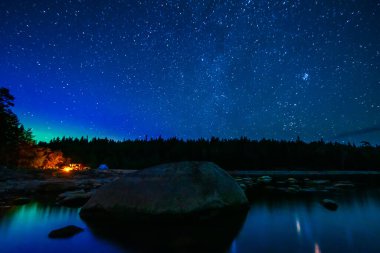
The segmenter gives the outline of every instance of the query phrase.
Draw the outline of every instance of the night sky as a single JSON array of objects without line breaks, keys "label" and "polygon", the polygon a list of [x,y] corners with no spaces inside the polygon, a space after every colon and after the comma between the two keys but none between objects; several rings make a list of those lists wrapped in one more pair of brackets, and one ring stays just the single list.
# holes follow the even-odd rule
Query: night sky
[{"label": "night sky", "polygon": [[16,98],[14,111],[26,127],[32,128],[37,140],[49,140],[54,137],[69,136],[107,137],[122,140],[157,136],[187,138],[211,137],[232,138],[244,136],[254,139],[270,138],[292,140],[298,136],[305,141],[324,139],[329,140],[380,143],[380,0],[340,1],[329,0],[313,1],[222,0],[188,1],[181,0],[165,1],[106,1],[74,0],[70,1],[34,0],[0,0],[0,86],[8,87]]}]

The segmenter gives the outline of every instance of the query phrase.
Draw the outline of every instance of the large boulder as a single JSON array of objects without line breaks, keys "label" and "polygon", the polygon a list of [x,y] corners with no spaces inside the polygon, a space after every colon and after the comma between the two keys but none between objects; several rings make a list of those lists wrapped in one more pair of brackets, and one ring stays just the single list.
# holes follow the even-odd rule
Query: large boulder
[{"label": "large boulder", "polygon": [[246,206],[248,202],[244,192],[231,176],[215,164],[210,162],[180,162],[178,163],[165,164],[149,168],[130,174],[98,189],[96,192],[82,208],[80,212],[81,217],[87,220],[92,220],[96,221],[105,220],[119,220],[136,221],[142,219],[147,219],[151,220],[159,217],[159,221],[164,219],[162,218],[185,217],[187,220],[189,216],[201,219],[207,219],[226,210],[237,210]]}]

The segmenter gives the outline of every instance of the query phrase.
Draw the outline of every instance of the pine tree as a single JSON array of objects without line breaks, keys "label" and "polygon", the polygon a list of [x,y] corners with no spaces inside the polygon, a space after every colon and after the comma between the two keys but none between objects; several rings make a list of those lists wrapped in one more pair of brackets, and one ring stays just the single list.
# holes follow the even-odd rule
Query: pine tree
[{"label": "pine tree", "polygon": [[13,113],[12,108],[14,105],[14,97],[10,93],[9,89],[0,87],[0,165],[7,166],[15,166],[17,163],[19,151],[21,145],[27,143],[33,143],[32,133],[30,129],[26,130],[20,123],[15,113]]}]

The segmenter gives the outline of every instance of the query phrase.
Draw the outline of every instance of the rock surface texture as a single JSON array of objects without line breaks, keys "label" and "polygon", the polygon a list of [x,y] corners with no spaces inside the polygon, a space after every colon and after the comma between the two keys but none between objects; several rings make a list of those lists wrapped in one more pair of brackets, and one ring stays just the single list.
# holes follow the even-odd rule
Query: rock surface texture
[{"label": "rock surface texture", "polygon": [[145,169],[128,175],[98,189],[96,192],[82,208],[80,213],[81,217],[88,220],[92,219],[96,220],[103,219],[129,219],[140,215],[152,217],[153,216],[167,216],[184,215],[212,211],[238,208],[247,205],[248,201],[243,190],[241,188],[230,175],[215,164],[210,162],[181,162],[177,163],[165,164]]}]

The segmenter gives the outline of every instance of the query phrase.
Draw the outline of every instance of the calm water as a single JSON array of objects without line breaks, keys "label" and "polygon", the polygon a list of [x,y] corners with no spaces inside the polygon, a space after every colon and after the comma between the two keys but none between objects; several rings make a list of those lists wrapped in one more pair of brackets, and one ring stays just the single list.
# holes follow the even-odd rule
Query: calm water
[{"label": "calm water", "polygon": [[[165,238],[173,243],[179,252],[191,252],[184,249],[181,245],[195,244],[197,252],[208,252],[212,250],[223,252],[240,253],[251,252],[350,252],[380,252],[380,190],[361,193],[330,196],[337,200],[339,207],[336,212],[328,211],[317,202],[321,197],[306,198],[292,197],[272,197],[258,198],[253,202],[244,222],[240,225],[235,233],[228,234],[231,238],[222,237],[218,238],[218,233],[208,232],[208,236],[183,237],[174,239],[170,237],[159,237],[160,232],[153,232],[160,243],[165,244]],[[16,207],[0,218],[0,252],[130,252],[166,252],[159,244],[152,244],[152,237],[144,237],[139,241],[134,240],[133,243],[128,241],[129,236],[119,233],[119,238],[108,238],[95,233],[79,218],[78,209],[49,206],[36,203],[32,203],[27,205]],[[85,229],[85,231],[69,239],[50,239],[46,236],[51,230],[65,226],[71,224],[76,225]],[[187,229],[180,227],[174,234],[180,234]],[[217,248],[216,244],[223,245]],[[154,245],[150,248],[146,245]]]}]

